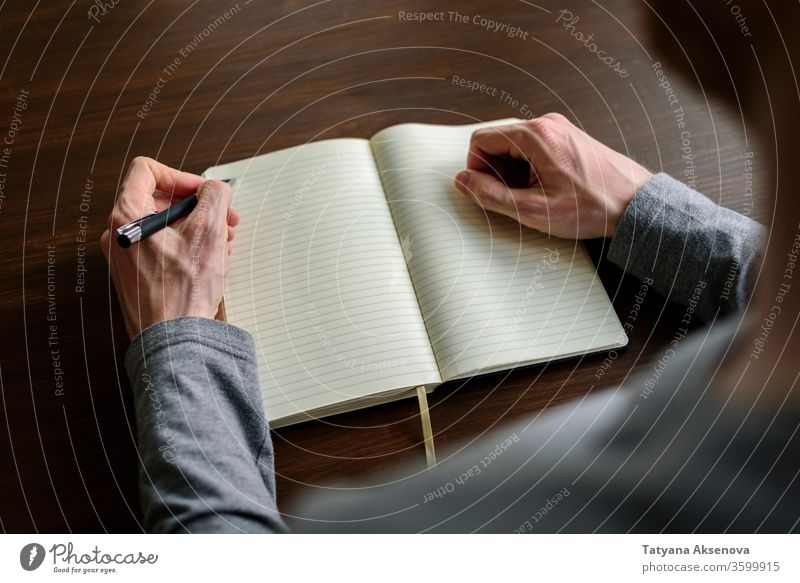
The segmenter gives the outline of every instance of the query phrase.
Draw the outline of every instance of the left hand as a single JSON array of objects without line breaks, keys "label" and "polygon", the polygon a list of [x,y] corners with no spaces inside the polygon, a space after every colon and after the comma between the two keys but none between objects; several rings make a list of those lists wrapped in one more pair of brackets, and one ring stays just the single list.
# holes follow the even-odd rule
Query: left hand
[{"label": "left hand", "polygon": [[[232,190],[226,183],[179,171],[146,157],[137,157],[131,163],[109,220],[109,229],[100,237],[101,248],[109,264],[123,313],[128,334],[132,339],[145,328],[158,322],[184,316],[214,318],[222,299],[231,245],[239,219],[237,213],[231,208]],[[196,192],[199,204],[187,218],[164,229],[127,249],[118,246],[113,231],[129,221],[155,211],[159,211]]]},{"label": "left hand", "polygon": [[466,169],[455,178],[456,187],[484,209],[507,215],[525,225],[558,237],[575,239],[613,237],[628,205],[637,192],[653,175],[641,165],[597,141],[560,115],[552,113],[524,122],[480,129],[472,134]]}]

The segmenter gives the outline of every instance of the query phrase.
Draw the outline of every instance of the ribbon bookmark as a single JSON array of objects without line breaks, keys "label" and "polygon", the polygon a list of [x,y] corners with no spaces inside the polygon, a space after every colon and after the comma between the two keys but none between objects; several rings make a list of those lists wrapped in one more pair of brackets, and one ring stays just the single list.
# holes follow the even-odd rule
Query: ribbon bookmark
[{"label": "ribbon bookmark", "polygon": [[418,386],[416,389],[420,412],[420,416],[427,463],[428,468],[432,467],[436,464],[436,460],[433,434],[431,424],[426,391],[424,386]]}]

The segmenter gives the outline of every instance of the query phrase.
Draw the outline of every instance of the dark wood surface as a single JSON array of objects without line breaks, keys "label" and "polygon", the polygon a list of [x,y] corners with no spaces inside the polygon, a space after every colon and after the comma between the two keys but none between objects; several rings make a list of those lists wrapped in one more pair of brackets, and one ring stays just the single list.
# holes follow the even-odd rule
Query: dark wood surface
[{"label": "dark wood surface", "polygon": [[[579,30],[630,72],[624,80],[556,20],[562,4],[546,1],[371,2],[334,0],[320,3],[262,0],[231,2],[123,2],[91,20],[91,2],[31,2],[15,0],[0,7],[0,141],[12,134],[12,144],[2,144],[0,216],[2,285],[0,289],[0,420],[0,528],[5,531],[140,531],[136,486],[137,456],[129,387],[121,360],[128,343],[104,261],[97,244],[127,162],[140,153],[190,171],[315,139],[349,136],[368,137],[381,127],[407,121],[450,123],[524,115],[523,104],[536,114],[562,112],[595,136],[652,168],[681,177],[693,163],[697,188],[723,204],[761,218],[770,213],[749,195],[747,153],[756,150],[738,113],[704,97],[666,67],[690,131],[691,163],[685,159],[675,112],[650,65],[661,58],[647,42],[642,2],[571,2]],[[444,385],[430,398],[433,427],[439,449],[566,400],[620,383],[633,371],[652,367],[675,332],[683,310],[651,290],[642,303],[629,348],[598,376],[605,357],[600,355]],[[393,464],[424,457],[415,402],[406,401],[275,431],[279,502],[284,506],[318,485],[353,478],[366,480]],[[635,307],[641,284],[601,261],[600,273],[621,319]],[[452,84],[453,75],[487,84],[513,96],[518,105]],[[527,40],[490,32],[471,22],[475,15],[521,27]],[[401,22],[399,12],[444,11],[444,22]],[[137,116],[160,76],[165,80],[149,113]],[[756,193],[764,174],[760,155],[754,155],[752,170]],[[63,375],[63,394],[57,394],[53,349]],[[27,91],[26,110],[14,118],[19,95]],[[602,240],[588,244],[595,260],[603,256]],[[87,236],[84,264],[77,239],[84,228]],[[468,16],[468,23],[450,21],[449,10]],[[77,290],[79,266],[85,265],[85,286]],[[163,70],[178,57],[182,62],[167,75]]]}]

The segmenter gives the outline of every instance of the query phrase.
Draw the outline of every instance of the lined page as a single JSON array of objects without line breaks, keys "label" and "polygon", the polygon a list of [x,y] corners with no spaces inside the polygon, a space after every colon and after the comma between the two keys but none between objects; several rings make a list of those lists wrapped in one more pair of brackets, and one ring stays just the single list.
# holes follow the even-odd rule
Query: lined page
[{"label": "lined page", "polygon": [[241,214],[224,297],[228,321],[254,335],[259,355],[260,378],[267,416],[274,425],[299,414],[389,391],[441,381],[401,248],[368,141],[350,139],[317,142],[209,169],[207,178],[236,178],[233,206]]},{"label": "lined page", "polygon": [[465,165],[471,132],[485,124],[462,126],[441,126],[406,124],[385,129],[371,140],[398,232],[406,248],[411,276],[443,378],[446,380],[625,345],[627,338],[582,243],[552,238],[499,215],[482,210],[453,186],[453,178]]}]

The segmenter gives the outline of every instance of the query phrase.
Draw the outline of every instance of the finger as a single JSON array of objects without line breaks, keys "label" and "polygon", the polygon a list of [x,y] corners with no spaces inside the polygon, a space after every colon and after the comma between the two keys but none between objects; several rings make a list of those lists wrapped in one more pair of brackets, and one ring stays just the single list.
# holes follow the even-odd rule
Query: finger
[{"label": "finger", "polygon": [[197,191],[186,192],[188,191],[178,191],[169,193],[156,190],[153,195],[156,210],[161,211],[195,193]]},{"label": "finger", "polygon": [[170,167],[150,158],[138,155],[131,163],[126,180],[133,186],[140,186],[153,192],[157,190],[170,195],[174,194],[186,196],[195,192],[206,181],[200,176],[182,171]]},{"label": "finger", "polygon": [[208,243],[223,242],[227,241],[229,211],[232,198],[232,189],[227,183],[216,180],[210,180],[203,183],[198,192],[198,203],[183,225],[183,231],[193,236],[199,232],[200,236]]},{"label": "finger", "polygon": [[107,230],[102,233],[100,240],[100,245],[103,255],[107,262],[109,257],[109,246],[111,234],[109,230]]},{"label": "finger", "polygon": [[240,221],[240,215],[231,207],[228,212],[228,219],[227,221],[229,226],[234,227],[238,225]]},{"label": "finger", "polygon": [[546,152],[546,145],[527,124],[520,123],[480,129],[472,133],[467,161],[467,169],[477,170],[483,172],[491,171],[492,167],[498,167],[503,159],[511,158],[530,162]]},{"label": "finger", "polygon": [[227,241],[230,242],[235,238],[235,229],[229,225],[228,224],[227,233]]},{"label": "finger", "polygon": [[[500,179],[510,174],[511,165],[514,160],[509,156],[495,156],[487,153],[478,146],[471,144],[468,153],[466,167],[469,169],[491,174]],[[521,161],[516,160],[517,164]]]},{"label": "finger", "polygon": [[139,156],[133,159],[129,167],[118,196],[112,219],[112,224],[119,222],[123,223],[165,207],[170,203],[168,198],[157,203],[156,198],[161,193],[182,197],[192,194],[205,181],[202,177],[174,169],[149,158]]},{"label": "finger", "polygon": [[546,222],[548,201],[541,188],[537,186],[523,189],[511,188],[493,176],[485,173],[469,170],[460,172],[456,179],[456,185],[459,190],[468,196],[478,205],[485,209],[505,215],[523,224],[540,230]]}]

